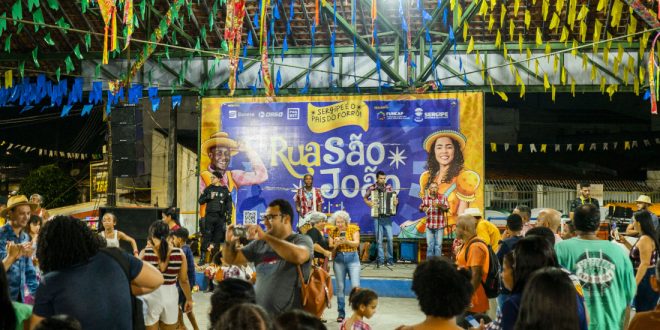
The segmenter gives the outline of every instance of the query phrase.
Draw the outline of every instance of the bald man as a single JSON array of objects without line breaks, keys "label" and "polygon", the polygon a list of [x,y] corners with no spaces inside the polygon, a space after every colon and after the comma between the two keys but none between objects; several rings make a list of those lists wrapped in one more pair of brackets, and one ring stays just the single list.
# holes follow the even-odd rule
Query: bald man
[{"label": "bald man", "polygon": [[489,302],[482,284],[486,279],[489,269],[489,254],[487,244],[477,236],[476,231],[477,222],[476,218],[471,215],[462,215],[457,218],[457,225],[456,229],[457,237],[464,242],[456,258],[457,265],[461,268],[471,269],[472,275],[471,282],[475,290],[471,299],[472,304],[469,310],[470,313],[486,313],[489,309]]},{"label": "bald man", "polygon": [[542,209],[539,213],[537,217],[537,226],[544,227],[551,229],[555,236],[555,242],[563,241],[558,232],[561,225],[561,218],[562,214],[558,211],[554,209],[550,208],[545,208],[547,209]]}]

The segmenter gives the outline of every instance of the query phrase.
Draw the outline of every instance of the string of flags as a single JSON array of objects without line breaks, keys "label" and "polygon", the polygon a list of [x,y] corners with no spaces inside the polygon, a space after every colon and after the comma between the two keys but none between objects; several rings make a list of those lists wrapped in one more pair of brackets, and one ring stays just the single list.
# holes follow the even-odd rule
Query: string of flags
[{"label": "string of flags", "polygon": [[660,146],[660,138],[641,139],[603,142],[577,143],[539,143],[523,144],[503,143],[489,142],[490,152],[495,153],[500,152],[515,152],[520,153],[527,152],[531,153],[570,152],[612,151],[624,151],[642,148],[647,148]]},{"label": "string of flags", "polygon": [[17,151],[27,154],[35,154],[42,157],[58,158],[62,158],[80,160],[98,160],[103,158],[102,154],[92,153],[84,153],[70,152],[59,150],[55,150],[24,145],[22,144],[14,143],[2,140],[0,142],[0,147],[4,149],[6,153],[10,151],[14,152]]}]

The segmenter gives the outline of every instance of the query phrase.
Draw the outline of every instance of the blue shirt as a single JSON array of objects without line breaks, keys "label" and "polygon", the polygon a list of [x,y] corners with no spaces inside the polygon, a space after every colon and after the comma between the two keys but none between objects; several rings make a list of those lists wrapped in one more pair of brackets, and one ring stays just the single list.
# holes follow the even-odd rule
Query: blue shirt
[{"label": "blue shirt", "polygon": [[[129,280],[121,266],[114,258],[101,251],[86,262],[45,274],[37,291],[33,313],[45,318],[60,314],[65,314],[76,318],[81,324],[83,329],[132,329],[132,313]],[[129,262],[129,276],[131,281],[136,278],[142,269],[143,262],[131,255],[124,253]]]},{"label": "blue shirt", "polygon": [[181,248],[184,253],[186,257],[187,263],[188,268],[187,269],[188,278],[190,285],[191,290],[192,288],[196,282],[195,275],[195,271],[194,256],[192,251],[190,247],[186,244]]},{"label": "blue shirt", "polygon": [[[37,278],[37,273],[31,258],[23,256],[17,259],[10,267],[7,272],[7,276],[9,284],[9,290],[11,299],[15,301],[19,300],[24,302],[24,289],[26,285],[29,290],[30,294],[34,295],[39,284]],[[8,241],[20,244],[30,241],[29,235],[23,231],[17,237],[9,222],[0,228],[0,260],[4,259],[7,255],[6,245]]]}]

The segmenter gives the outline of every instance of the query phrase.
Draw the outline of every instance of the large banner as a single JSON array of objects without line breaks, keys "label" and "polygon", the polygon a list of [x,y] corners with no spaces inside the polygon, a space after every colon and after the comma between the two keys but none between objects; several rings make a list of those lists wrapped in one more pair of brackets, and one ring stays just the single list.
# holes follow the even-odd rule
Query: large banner
[{"label": "large banner", "polygon": [[[203,100],[201,133],[200,192],[211,183],[213,171],[226,170],[223,183],[229,187],[235,206],[235,222],[240,223],[255,223],[272,199],[285,198],[293,203],[294,192],[302,185],[304,174],[313,174],[314,186],[322,189],[323,211],[329,213],[343,208],[351,215],[352,221],[360,226],[362,233],[373,233],[373,222],[363,197],[368,186],[375,183],[377,171],[385,171],[389,183],[398,194],[399,204],[393,220],[398,224],[408,224],[425,216],[418,208],[430,182],[438,182],[440,192],[448,196],[450,205],[450,224],[466,207],[483,207],[484,152],[483,93],[472,92],[419,95],[383,95],[278,97],[275,103],[262,98],[207,98]],[[393,226],[395,236],[399,231],[398,226]]]}]

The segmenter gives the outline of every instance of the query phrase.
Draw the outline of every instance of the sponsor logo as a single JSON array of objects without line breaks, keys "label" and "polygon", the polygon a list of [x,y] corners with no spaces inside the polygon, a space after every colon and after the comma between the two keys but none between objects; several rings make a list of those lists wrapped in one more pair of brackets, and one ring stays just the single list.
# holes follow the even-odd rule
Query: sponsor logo
[{"label": "sponsor logo", "polygon": [[417,108],[414,110],[414,114],[413,121],[418,123],[423,121],[424,119],[423,114],[424,116],[424,110],[421,108]]},{"label": "sponsor logo", "polygon": [[228,118],[233,119],[233,118],[237,118],[237,111],[235,110],[230,110],[228,113]]},{"label": "sponsor logo", "polygon": [[298,108],[288,108],[287,111],[287,119],[290,120],[296,120],[300,119],[300,109]]},{"label": "sponsor logo", "polygon": [[448,119],[449,117],[448,112],[425,112],[424,115],[424,119]]}]

